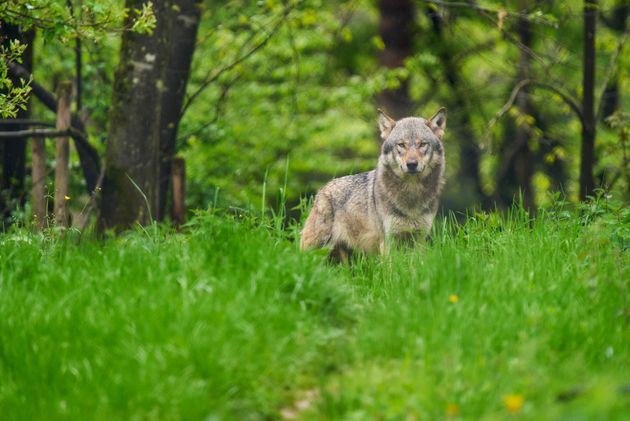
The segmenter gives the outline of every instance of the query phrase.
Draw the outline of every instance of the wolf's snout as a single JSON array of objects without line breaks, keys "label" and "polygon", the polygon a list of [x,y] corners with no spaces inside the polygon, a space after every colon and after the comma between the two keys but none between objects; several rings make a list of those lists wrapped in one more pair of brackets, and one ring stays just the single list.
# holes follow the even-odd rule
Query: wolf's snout
[{"label": "wolf's snout", "polygon": [[416,171],[418,168],[418,161],[414,160],[408,160],[406,163],[407,169],[410,171]]}]

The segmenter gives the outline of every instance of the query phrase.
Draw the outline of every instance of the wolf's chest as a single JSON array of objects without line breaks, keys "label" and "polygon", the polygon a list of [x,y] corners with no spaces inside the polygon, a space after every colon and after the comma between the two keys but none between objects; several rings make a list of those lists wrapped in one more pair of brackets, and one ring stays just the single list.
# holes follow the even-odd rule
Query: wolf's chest
[{"label": "wolf's chest", "polygon": [[435,213],[431,210],[424,207],[420,207],[416,209],[405,210],[407,212],[399,212],[386,215],[383,218],[383,230],[386,236],[390,235],[394,236],[398,234],[406,234],[421,231],[426,232],[430,231]]}]

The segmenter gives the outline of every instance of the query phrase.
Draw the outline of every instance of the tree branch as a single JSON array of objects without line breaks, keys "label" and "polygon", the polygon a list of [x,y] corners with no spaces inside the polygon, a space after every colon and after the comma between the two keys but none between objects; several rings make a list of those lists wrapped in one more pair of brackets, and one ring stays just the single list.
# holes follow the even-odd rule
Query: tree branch
[{"label": "tree branch", "polygon": [[79,131],[73,128],[65,130],[37,129],[30,129],[14,131],[0,131],[0,139],[5,140],[15,139],[19,138],[28,137],[43,137],[47,138],[60,137],[65,137],[82,138],[83,134]]},{"label": "tree branch", "polygon": [[456,54],[453,58],[453,63],[458,63],[462,61],[468,57],[476,54],[485,50],[489,50],[495,47],[497,43],[497,39],[493,38],[494,39],[489,39],[478,44],[466,50],[460,52]]},{"label": "tree branch", "polygon": [[[501,10],[490,9],[479,5],[475,3],[462,2],[452,1],[428,0],[422,0],[426,3],[436,6],[440,7],[453,8],[463,8],[473,10],[480,12],[487,13],[497,14]],[[511,12],[503,11],[505,13],[514,15],[515,13]]]},{"label": "tree branch", "polygon": [[37,120],[29,119],[24,119],[16,118],[14,119],[0,119],[0,125],[11,125],[32,126],[51,127],[55,127],[55,124]]},{"label": "tree branch", "polygon": [[[9,17],[19,21],[22,20],[30,20],[35,27],[46,30],[60,26],[68,27],[72,27],[75,31],[79,28],[96,28],[105,31],[113,32],[120,31],[120,29],[112,27],[108,28],[107,25],[113,22],[111,10],[102,21],[89,23],[77,22],[76,18],[66,19],[53,19],[33,16],[33,15],[20,12],[14,9],[5,9],[1,11]],[[122,30],[131,30],[131,27],[127,28],[123,26]]]},{"label": "tree branch", "polygon": [[539,21],[543,23],[549,23],[549,21],[537,16],[532,18],[519,12],[515,12],[502,9],[492,9],[478,5],[478,4],[470,2],[447,1],[433,0],[421,0],[428,4],[440,7],[451,8],[469,9],[486,14],[492,14],[502,17],[510,17],[519,18],[534,22]]},{"label": "tree branch", "polygon": [[30,85],[33,93],[46,107],[56,113],[57,101],[54,95],[36,81],[32,79],[32,74],[24,67],[12,61],[4,60],[11,74],[18,78],[21,78],[25,80],[30,80]]},{"label": "tree branch", "polygon": [[549,83],[541,82],[530,79],[524,79],[515,85],[507,101],[500,109],[490,121],[487,128],[487,133],[496,124],[501,117],[506,114],[513,105],[519,92],[526,86],[530,86],[540,88],[556,94],[574,111],[582,124],[584,123],[584,116],[580,105],[575,98],[561,89]]},{"label": "tree branch", "polygon": [[[476,11],[496,26],[505,39],[518,47],[535,60],[544,65],[545,63],[542,56],[523,44],[506,30],[504,30],[503,19],[507,17],[534,22],[537,20],[547,23],[545,20],[538,17],[530,18],[527,14],[519,12],[511,12],[504,9],[490,9],[473,3],[459,2],[445,2],[438,0],[422,0],[427,4],[435,6],[457,8],[465,8]],[[550,59],[549,55],[543,57]],[[497,17],[495,20],[493,15]]]},{"label": "tree branch", "polygon": [[292,10],[293,6],[286,6],[281,16],[271,30],[263,40],[237,59],[231,63],[220,69],[213,74],[210,71],[198,89],[189,97],[184,105],[180,114],[180,120],[193,102],[211,83],[215,81],[224,73],[230,70],[247,59],[260,49],[266,45],[280,27],[291,10]]},{"label": "tree branch", "polygon": [[241,75],[237,75],[231,80],[221,86],[221,92],[217,101],[215,105],[215,112],[213,118],[206,122],[201,125],[193,130],[178,137],[178,142],[188,138],[195,135],[199,133],[209,126],[217,122],[221,113],[221,109],[227,98],[228,93],[231,88],[241,77]]},{"label": "tree branch", "polygon": [[6,132],[0,132],[0,139],[4,140],[15,139],[26,137],[55,137],[70,136],[70,130],[57,131],[59,130],[39,129],[28,129],[26,130],[22,130]]}]

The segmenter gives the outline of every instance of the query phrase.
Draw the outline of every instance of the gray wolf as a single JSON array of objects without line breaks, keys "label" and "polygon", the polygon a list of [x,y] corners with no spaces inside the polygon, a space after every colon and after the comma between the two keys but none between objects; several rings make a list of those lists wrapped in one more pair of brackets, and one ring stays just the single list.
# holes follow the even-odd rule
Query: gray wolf
[{"label": "gray wolf", "polygon": [[444,182],[445,156],[442,140],[446,123],[446,108],[441,108],[429,119],[410,117],[396,121],[379,109],[378,124],[382,141],[381,152],[376,168],[368,172],[333,179],[318,192],[302,232],[301,250],[326,247],[330,249],[330,259],[346,262],[353,249],[366,252],[388,254],[392,240],[409,240],[421,235],[426,236],[430,232]]}]

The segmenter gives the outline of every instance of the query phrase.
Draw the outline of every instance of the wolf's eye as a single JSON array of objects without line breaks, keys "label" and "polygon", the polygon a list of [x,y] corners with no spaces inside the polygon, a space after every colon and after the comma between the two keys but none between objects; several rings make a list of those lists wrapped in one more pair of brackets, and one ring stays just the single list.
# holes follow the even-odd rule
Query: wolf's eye
[{"label": "wolf's eye", "polygon": [[427,142],[422,142],[420,145],[421,148],[425,148],[430,144]]},{"label": "wolf's eye", "polygon": [[401,143],[403,142],[399,143],[396,145],[400,147],[405,147],[405,143]]}]

